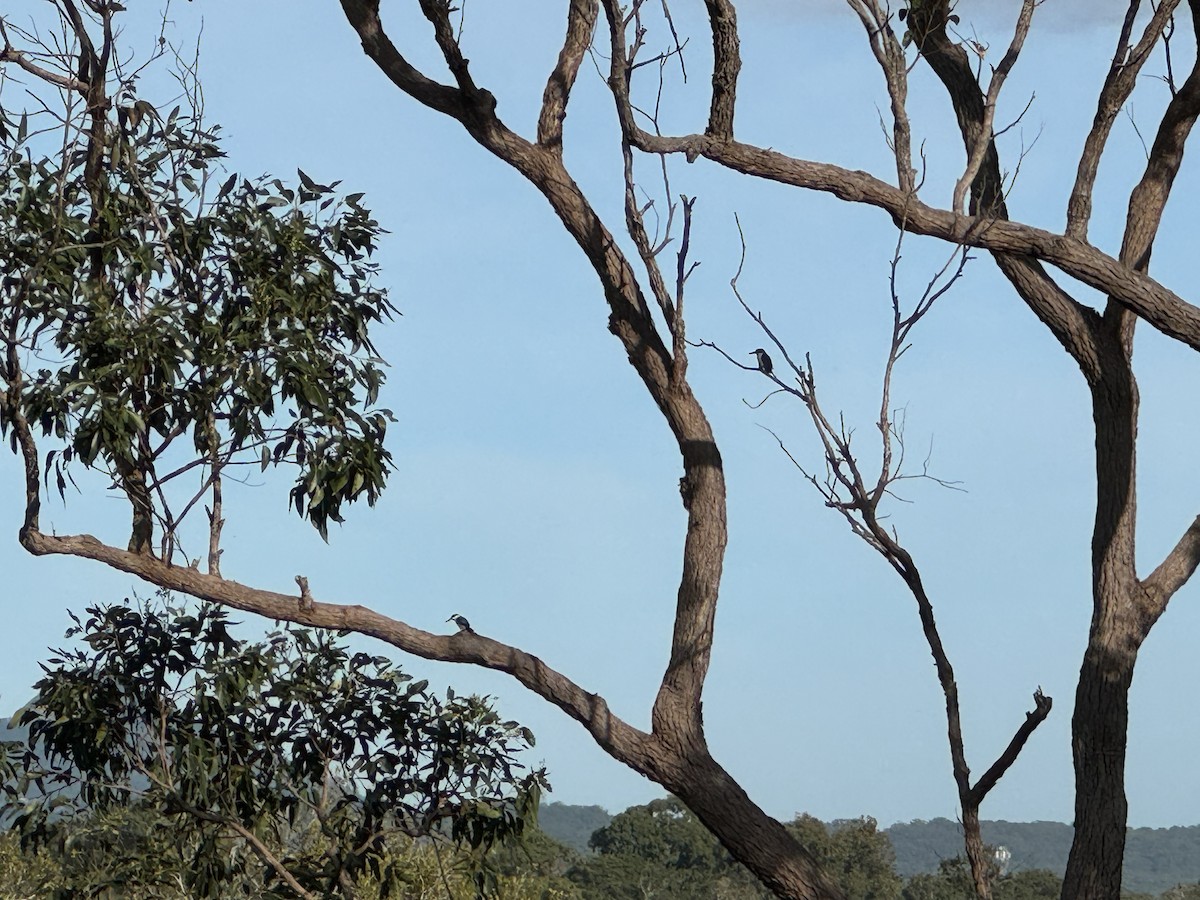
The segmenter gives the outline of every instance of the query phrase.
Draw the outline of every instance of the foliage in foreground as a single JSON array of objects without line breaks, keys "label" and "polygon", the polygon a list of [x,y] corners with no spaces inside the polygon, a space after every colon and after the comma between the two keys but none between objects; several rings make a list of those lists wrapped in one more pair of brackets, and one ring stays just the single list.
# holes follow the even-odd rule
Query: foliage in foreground
[{"label": "foliage in foreground", "polygon": [[389,839],[444,840],[472,858],[479,890],[492,890],[495,880],[485,862],[490,848],[517,839],[534,815],[546,779],[543,769],[527,772],[515,757],[534,743],[530,731],[500,718],[485,698],[456,696],[450,689],[444,702],[383,658],[349,651],[338,634],[289,626],[254,644],[232,636],[226,612],[206,604],[195,612],[144,605],[94,607],[67,632],[84,646],[56,651],[32,701],[13,721],[28,731],[25,743],[8,745],[0,820],[12,826],[25,850],[57,846],[61,859],[76,859],[100,845],[96,864],[114,883],[148,890],[185,889],[195,896],[227,896],[229,883],[260,884],[264,896],[348,895],[355,880],[370,878],[386,896],[407,896]]},{"label": "foliage in foreground", "polygon": [[[487,859],[492,875],[490,895],[505,900],[604,900],[626,898],[753,900],[769,896],[674,799],[628,809],[594,834],[594,852],[582,855],[535,828],[526,828],[518,841],[494,848]],[[48,897],[58,890],[69,896],[180,900],[194,896],[179,887],[184,857],[154,840],[164,823],[139,813],[119,811],[73,820],[58,843],[22,854],[16,834],[0,835],[0,884],[6,885],[4,897]],[[808,837],[823,863],[839,874],[839,885],[851,900],[968,900],[973,896],[968,869],[962,857],[944,860],[936,872],[917,874],[902,884],[890,866],[891,850],[887,837],[868,817],[826,824],[802,814],[788,825]],[[387,869],[396,874],[399,895],[414,900],[470,900],[480,893],[473,875],[477,861],[469,851],[393,835],[386,845]],[[995,900],[1057,900],[1062,879],[1045,869],[995,873]],[[226,896],[264,897],[262,880],[251,877],[225,882]],[[356,897],[371,900],[385,896],[382,884],[365,872],[353,885]],[[154,890],[132,884],[121,874],[137,867],[161,873]],[[1159,900],[1200,900],[1200,884],[1180,885],[1157,896]],[[1125,893],[1122,900],[1156,900],[1150,893]]]},{"label": "foliage in foreground", "polygon": [[[0,897],[4,900],[56,898],[104,898],[108,900],[193,900],[197,895],[185,887],[186,865],[178,853],[155,854],[148,828],[168,834],[166,821],[148,819],[136,824],[137,814],[114,813],[77,820],[64,831],[61,846],[22,851],[16,833],[0,833]],[[479,895],[471,853],[445,845],[435,849],[431,841],[420,842],[400,836],[389,839],[385,852],[387,869],[395,875],[390,895],[412,900],[468,900]],[[509,864],[495,874],[487,894],[496,900],[580,900],[576,888],[560,876],[540,873],[532,863],[515,869]],[[231,878],[222,885],[221,897],[266,898],[278,896],[252,873]],[[352,881],[353,896],[360,900],[383,900],[388,889],[368,872]],[[127,877],[138,868],[153,870],[158,876],[153,880]],[[525,859],[520,848],[496,851],[498,856],[510,851],[516,860]],[[534,842],[550,840],[531,831]]]}]

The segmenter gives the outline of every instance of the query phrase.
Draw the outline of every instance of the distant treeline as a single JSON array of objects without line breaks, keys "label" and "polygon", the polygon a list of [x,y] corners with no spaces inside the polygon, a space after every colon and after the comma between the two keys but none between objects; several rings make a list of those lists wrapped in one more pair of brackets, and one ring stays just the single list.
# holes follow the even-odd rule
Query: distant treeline
[{"label": "distant treeline", "polygon": [[[1129,829],[1126,848],[1124,886],[1127,891],[1159,893],[1175,885],[1200,881],[1200,825],[1156,829],[1144,828]],[[1048,869],[1061,877],[1064,872],[1072,838],[1072,827],[1054,822],[1017,823],[1005,821],[984,821],[983,838],[990,845],[1007,848],[1012,855],[1008,871]],[[960,825],[945,818],[898,823],[884,830],[894,848],[896,873],[906,878],[916,874],[937,872],[940,862],[963,854]],[[613,818],[603,807],[552,803],[542,804],[539,825],[551,837],[583,853],[589,852],[588,842],[593,832],[608,825]]]},{"label": "distant treeline", "polygon": [[[1176,884],[1200,881],[1200,825],[1184,827],[1128,829],[1123,886],[1128,891],[1160,892]],[[1047,869],[1061,876],[1065,871],[1073,830],[1068,824],[1044,821],[1025,823],[986,821],[981,824],[985,843],[1006,848],[1012,853],[1009,870]],[[961,830],[956,822],[940,818],[929,821],[917,820],[885,829],[895,851],[897,872],[903,876],[936,870],[940,860],[962,854]]]}]

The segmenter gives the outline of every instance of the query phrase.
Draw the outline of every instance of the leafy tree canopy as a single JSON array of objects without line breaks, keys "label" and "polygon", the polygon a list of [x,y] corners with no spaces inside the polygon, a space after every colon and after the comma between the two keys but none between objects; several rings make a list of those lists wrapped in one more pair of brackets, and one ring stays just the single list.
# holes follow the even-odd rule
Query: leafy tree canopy
[{"label": "leafy tree canopy", "polygon": [[809,815],[803,813],[787,826],[837,882],[849,900],[896,900],[900,897],[902,881],[895,871],[895,856],[888,836],[878,829],[876,820],[870,817],[848,820],[838,820],[828,825]]},{"label": "leafy tree canopy", "polygon": [[384,658],[349,651],[338,634],[289,626],[256,643],[233,637],[226,612],[206,604],[194,612],[143,605],[94,607],[67,632],[84,646],[55,651],[33,701],[14,718],[29,731],[25,743],[8,745],[1,814],[31,847],[51,843],[72,818],[133,807],[170,820],[173,842],[191,854],[186,870],[189,887],[197,896],[222,897],[230,880],[255,869],[285,897],[303,892],[337,894],[360,873],[369,872],[383,884],[399,884],[383,865],[388,835],[447,838],[482,855],[495,844],[517,838],[534,816],[545,781],[544,770],[525,771],[516,756],[534,743],[530,731],[498,716],[486,699],[448,694],[442,701]]},{"label": "leafy tree canopy", "polygon": [[243,467],[292,464],[298,469],[290,501],[326,537],[329,521],[341,521],[343,505],[364,495],[372,504],[384,487],[391,460],[382,444],[390,412],[374,408],[384,377],[368,328],[395,313],[370,259],[382,230],[356,193],[339,198],[336,184],[319,184],[301,171],[296,188],[267,177],[247,178],[222,172],[219,132],[184,107],[161,112],[135,92],[136,79],[128,78],[111,101],[115,115],[82,128],[68,116],[60,134],[36,130],[37,116],[23,114],[0,133],[0,259],[4,259],[3,326],[9,341],[0,433],[22,418],[59,443],[44,455],[44,475],[62,495],[74,465],[102,470],[126,494],[134,513],[130,549],[170,557],[181,548],[180,524],[203,496],[216,487],[209,513],[219,537],[220,474]]}]

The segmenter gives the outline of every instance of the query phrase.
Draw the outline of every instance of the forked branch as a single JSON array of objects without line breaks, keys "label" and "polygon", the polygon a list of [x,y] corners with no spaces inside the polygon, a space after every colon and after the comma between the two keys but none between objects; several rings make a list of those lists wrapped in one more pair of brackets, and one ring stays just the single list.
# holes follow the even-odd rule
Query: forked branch
[{"label": "forked branch", "polygon": [[1181,0],[1162,0],[1156,5],[1153,14],[1137,44],[1131,48],[1129,43],[1134,23],[1141,4],[1139,0],[1130,0],[1109,71],[1100,93],[1093,125],[1085,140],[1067,210],[1066,235],[1081,240],[1086,240],[1092,209],[1092,195],[1098,170],[1114,121],[1134,89],[1138,75]]},{"label": "forked branch", "polygon": [[848,0],[849,4],[864,26],[873,53],[884,75],[890,101],[893,124],[891,146],[897,167],[898,183],[901,190],[915,193],[917,189],[916,172],[912,160],[912,147],[911,126],[906,107],[908,66],[903,47],[890,25],[891,12],[881,8],[877,0]]},{"label": "forked branch", "polygon": [[1000,92],[1009,73],[1016,62],[1028,34],[1037,0],[1023,0],[1013,38],[1007,51],[999,64],[993,71],[984,100],[983,119],[973,145],[969,150],[968,161],[964,172],[955,185],[951,209],[962,213],[967,192],[975,180],[983,164],[985,155],[994,139],[994,124],[996,108]]},{"label": "forked branch", "polygon": [[[780,448],[830,507],[840,513],[855,534],[879,553],[902,578],[917,604],[919,618],[945,700],[948,743],[964,828],[964,840],[978,899],[991,898],[990,871],[979,825],[979,808],[983,800],[1016,759],[1031,734],[1048,715],[1053,701],[1038,689],[1034,695],[1034,706],[1004,751],[977,782],[972,784],[963,741],[959,696],[953,668],[939,632],[932,603],[915,560],[902,545],[895,528],[886,528],[879,505],[903,477],[903,430],[895,421],[891,405],[892,383],[896,365],[909,346],[910,333],[938,300],[959,280],[969,259],[966,248],[958,248],[928,283],[909,314],[903,314],[896,280],[904,234],[902,228],[891,263],[892,334],[882,380],[880,415],[877,423],[880,439],[878,476],[870,477],[864,472],[843,415],[834,420],[821,406],[811,358],[806,354],[800,365],[759,313],[752,310],[738,287],[747,249],[739,222],[739,234],[742,238],[742,260],[730,285],[736,299],[781,354],[794,377],[784,380],[772,369],[764,372],[779,388],[767,397],[782,392],[798,398],[804,405],[823,450],[825,473],[823,480],[799,461],[773,431]],[[743,368],[729,353],[710,342],[703,342]],[[954,485],[934,478],[946,487]]]}]

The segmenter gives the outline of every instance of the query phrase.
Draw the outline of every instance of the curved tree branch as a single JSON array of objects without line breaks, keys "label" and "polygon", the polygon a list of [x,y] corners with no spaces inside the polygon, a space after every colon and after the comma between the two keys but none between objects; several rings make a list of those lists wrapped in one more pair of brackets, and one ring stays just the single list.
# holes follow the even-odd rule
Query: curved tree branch
[{"label": "curved tree branch", "polygon": [[418,629],[362,606],[319,603],[307,598],[254,588],[225,578],[107,545],[91,535],[51,536],[32,529],[22,537],[23,547],[36,556],[59,554],[94,560],[164,588],[269,618],[295,622],[314,627],[351,631],[373,637],[421,658],[449,662],[469,663],[507,673],[582,723],[605,750],[627,764],[645,765],[653,753],[651,737],[612,714],[603,698],[584,689],[545,664],[541,659],[498,641],[468,632],[443,637]]}]

